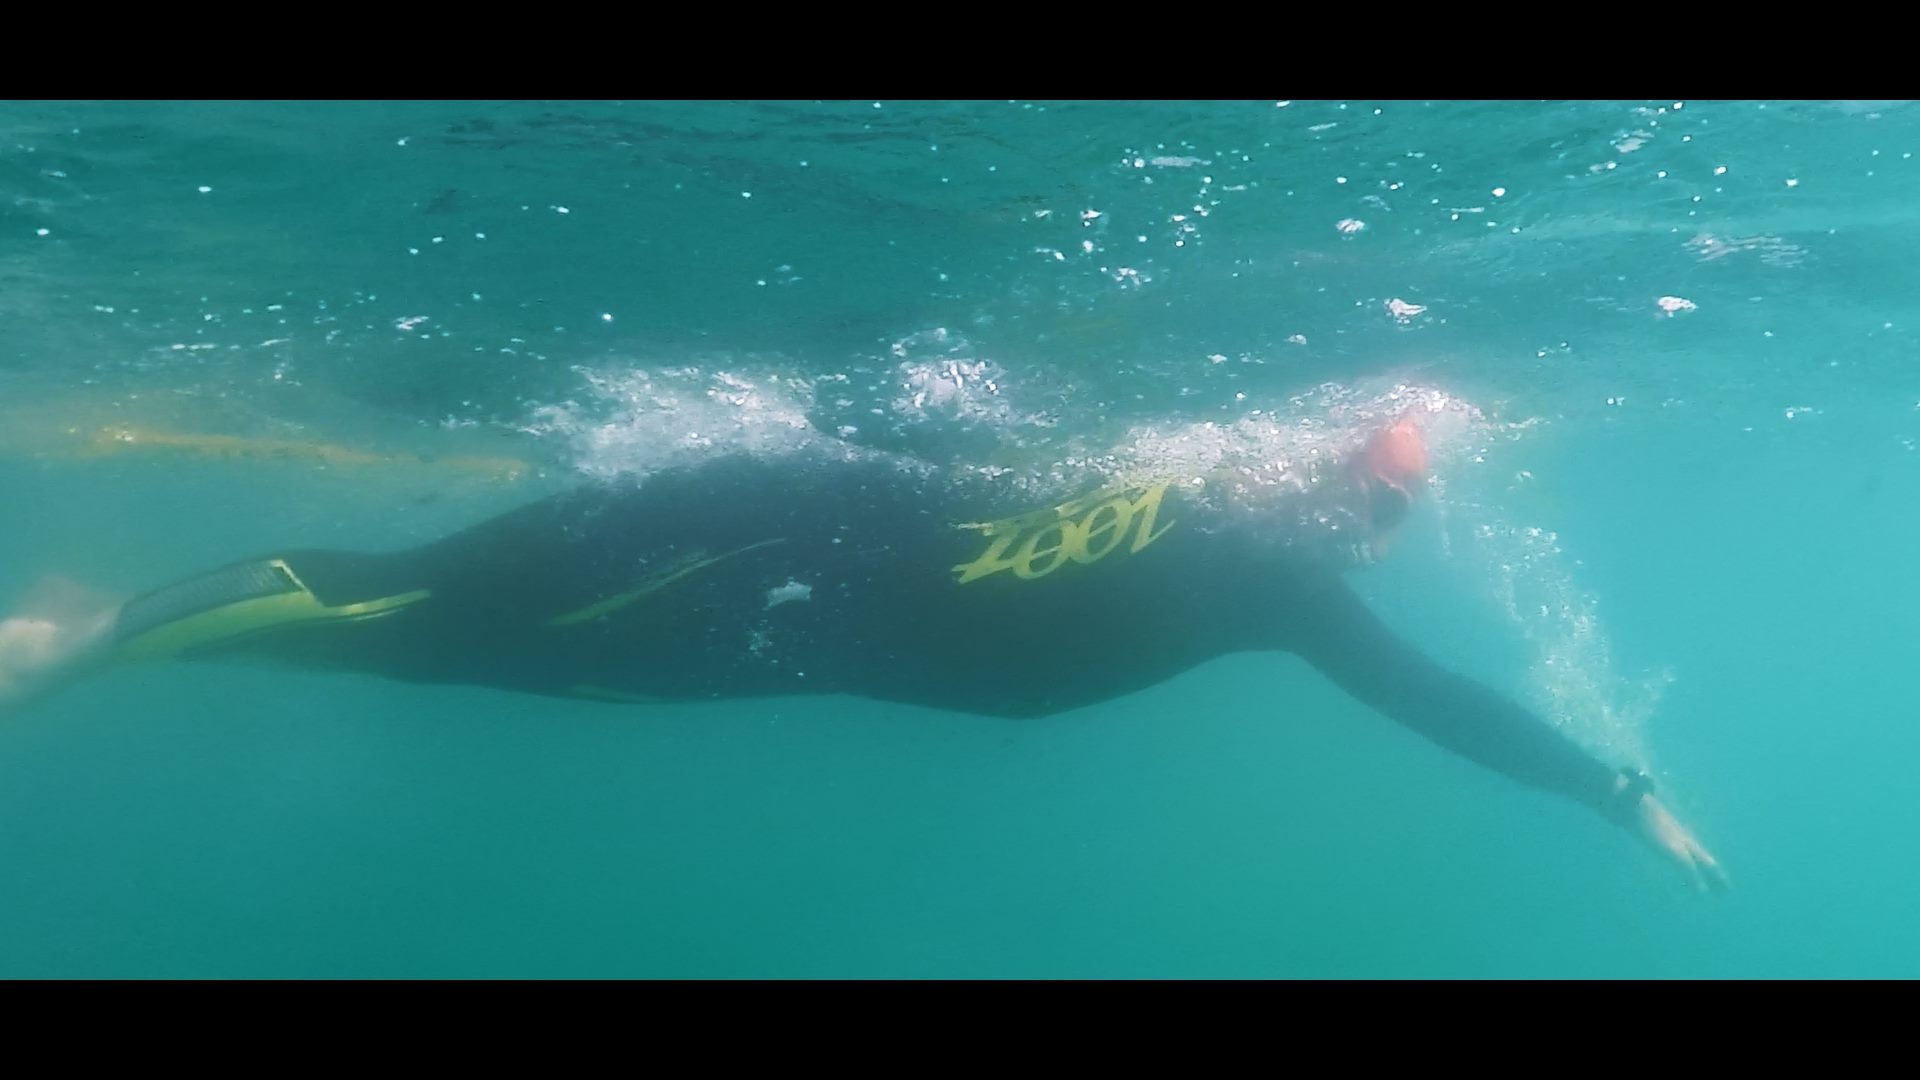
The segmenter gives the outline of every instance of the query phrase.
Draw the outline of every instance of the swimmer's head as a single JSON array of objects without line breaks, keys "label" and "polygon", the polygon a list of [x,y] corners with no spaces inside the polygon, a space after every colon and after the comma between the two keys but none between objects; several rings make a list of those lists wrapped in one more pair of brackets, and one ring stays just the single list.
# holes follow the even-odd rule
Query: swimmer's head
[{"label": "swimmer's head", "polygon": [[1405,415],[1390,426],[1374,434],[1353,458],[1350,467],[1366,500],[1366,516],[1375,533],[1383,535],[1393,530],[1404,521],[1415,498],[1426,487],[1429,457],[1425,439],[1410,415]]}]

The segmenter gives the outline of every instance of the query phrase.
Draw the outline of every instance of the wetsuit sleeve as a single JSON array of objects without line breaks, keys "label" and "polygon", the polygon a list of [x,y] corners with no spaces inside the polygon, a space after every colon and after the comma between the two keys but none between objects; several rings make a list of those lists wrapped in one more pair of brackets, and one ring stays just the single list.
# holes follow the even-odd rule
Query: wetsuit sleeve
[{"label": "wetsuit sleeve", "polygon": [[1448,671],[1387,628],[1348,587],[1337,582],[1315,594],[1305,605],[1290,647],[1353,696],[1450,751],[1531,786],[1562,794],[1611,816],[1617,773],[1546,722],[1483,684]]}]

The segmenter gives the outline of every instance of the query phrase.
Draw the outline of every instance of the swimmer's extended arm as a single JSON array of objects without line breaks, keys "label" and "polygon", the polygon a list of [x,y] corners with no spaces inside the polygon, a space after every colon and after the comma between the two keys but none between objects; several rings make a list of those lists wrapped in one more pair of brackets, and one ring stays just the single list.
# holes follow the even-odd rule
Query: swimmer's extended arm
[{"label": "swimmer's extended arm", "polygon": [[1625,776],[1595,758],[1542,719],[1480,683],[1448,671],[1388,629],[1349,588],[1337,582],[1317,592],[1302,614],[1293,649],[1353,696],[1445,748],[1530,786],[1566,796],[1589,806],[1638,835],[1677,864],[1697,886],[1723,888],[1727,882],[1715,859],[1643,788],[1636,788]]}]

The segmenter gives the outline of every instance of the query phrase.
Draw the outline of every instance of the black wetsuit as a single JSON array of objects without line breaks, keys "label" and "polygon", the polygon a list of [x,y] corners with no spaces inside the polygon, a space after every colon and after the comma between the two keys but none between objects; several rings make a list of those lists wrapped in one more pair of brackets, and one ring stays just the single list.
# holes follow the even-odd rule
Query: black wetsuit
[{"label": "black wetsuit", "polygon": [[1446,671],[1389,632],[1335,576],[1274,559],[1268,541],[1185,498],[1176,483],[1097,491],[1050,507],[1007,507],[989,484],[969,487],[890,462],[766,462],[732,459],[655,475],[635,487],[592,487],[542,501],[418,549],[386,555],[294,550],[230,567],[128,603],[118,633],[127,656],[252,653],[418,681],[474,683],[527,692],[620,701],[689,700],[776,694],[841,693],[1005,717],[1033,717],[1102,701],[1154,684],[1210,658],[1245,650],[1296,652],[1357,697],[1447,748],[1522,781],[1607,809],[1616,775],[1551,727],[1482,685]]}]

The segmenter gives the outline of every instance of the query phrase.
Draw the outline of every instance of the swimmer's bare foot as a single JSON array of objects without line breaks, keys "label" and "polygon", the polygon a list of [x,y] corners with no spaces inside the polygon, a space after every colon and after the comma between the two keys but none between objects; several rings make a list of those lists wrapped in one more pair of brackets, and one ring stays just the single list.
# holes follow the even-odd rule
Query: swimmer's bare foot
[{"label": "swimmer's bare foot", "polygon": [[[118,605],[102,606],[96,598],[88,598],[82,610],[75,610],[78,589],[61,588],[63,604],[29,601],[22,613],[0,620],[0,716],[10,712],[23,701],[44,692],[81,671],[105,654],[118,613]],[[70,610],[54,612],[48,609],[62,607]]]}]

